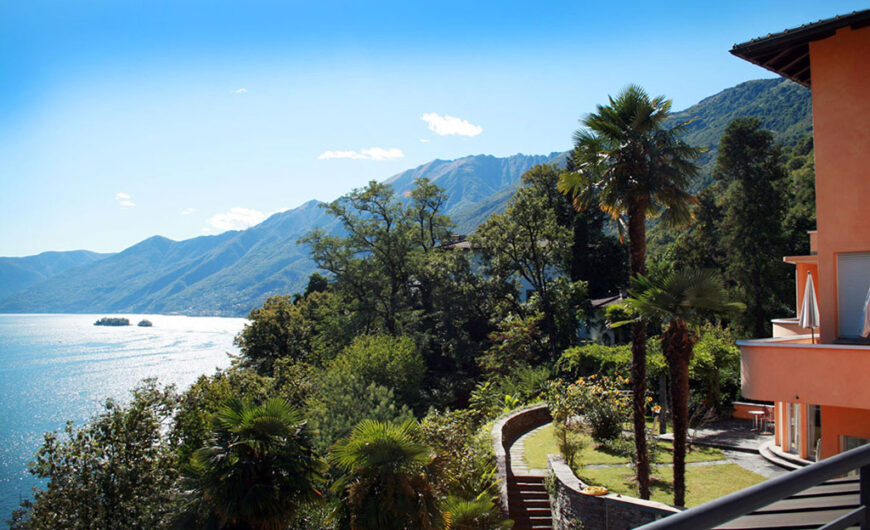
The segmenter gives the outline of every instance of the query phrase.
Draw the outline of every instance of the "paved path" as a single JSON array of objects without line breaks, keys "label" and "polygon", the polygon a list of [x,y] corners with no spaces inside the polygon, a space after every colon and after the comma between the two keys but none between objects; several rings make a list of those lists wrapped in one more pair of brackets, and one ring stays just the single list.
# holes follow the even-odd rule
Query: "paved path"
[{"label": "paved path", "polygon": [[526,433],[514,442],[510,449],[510,457],[511,469],[515,475],[546,475],[547,470],[539,469],[529,469],[524,457],[525,446],[525,442],[528,438],[542,429],[547,427],[552,424],[549,423],[534,429]]},{"label": "paved path", "polygon": [[[765,442],[772,439],[772,435],[760,434],[752,429],[753,422],[746,420],[738,420],[731,419],[714,422],[706,425],[701,428],[689,430],[689,439],[694,444],[714,447],[731,450],[757,453],[760,445]],[[672,432],[659,436],[663,440],[672,441],[673,436]]]}]

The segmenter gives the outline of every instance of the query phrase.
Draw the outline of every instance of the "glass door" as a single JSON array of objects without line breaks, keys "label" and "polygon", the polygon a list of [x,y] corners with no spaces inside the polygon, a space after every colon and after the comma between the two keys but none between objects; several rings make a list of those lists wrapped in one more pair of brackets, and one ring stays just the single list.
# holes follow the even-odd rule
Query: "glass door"
[{"label": "glass door", "polygon": [[789,410],[789,444],[788,451],[795,454],[799,454],[800,450],[800,436],[801,432],[800,425],[800,411],[801,405],[796,403],[791,403],[788,408]]},{"label": "glass door", "polygon": [[807,447],[808,459],[815,461],[820,459],[821,425],[821,408],[817,405],[807,405],[807,437],[808,443]]}]

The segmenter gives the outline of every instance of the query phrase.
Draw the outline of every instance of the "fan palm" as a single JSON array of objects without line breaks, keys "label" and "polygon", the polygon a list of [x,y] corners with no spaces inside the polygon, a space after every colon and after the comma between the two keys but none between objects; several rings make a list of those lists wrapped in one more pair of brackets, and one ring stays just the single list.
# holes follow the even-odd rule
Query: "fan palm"
[{"label": "fan palm", "polygon": [[211,445],[195,452],[187,469],[182,484],[186,499],[184,524],[196,524],[203,527],[268,530],[283,529],[295,516],[300,505],[320,498],[320,492],[316,488],[325,465],[313,452],[306,426],[300,414],[282,399],[271,399],[258,407],[233,398],[213,418],[214,431]]},{"label": "fan palm", "polygon": [[345,473],[336,484],[335,489],[342,498],[343,517],[351,529],[377,529],[402,530],[410,528],[431,529],[440,528],[442,519],[433,485],[426,475],[425,468],[432,460],[429,448],[419,442],[420,434],[418,424],[413,419],[400,424],[385,423],[375,420],[364,420],[357,425],[348,437],[340,441],[334,446],[331,459],[336,468]]},{"label": "fan palm", "polygon": [[647,320],[653,319],[667,323],[667,328],[661,335],[662,350],[666,359],[671,379],[672,410],[674,438],[673,457],[674,505],[685,506],[685,458],[687,446],[689,383],[689,366],[697,336],[689,329],[689,325],[698,324],[707,317],[720,313],[740,311],[744,304],[729,302],[720,280],[711,271],[685,270],[670,273],[659,281],[642,276],[633,277],[630,298],[625,301],[626,305],[636,310],[641,317]]},{"label": "fan palm", "polygon": [[473,500],[467,500],[457,497],[451,496],[444,502],[443,507],[445,522],[445,530],[496,530],[510,528],[514,525],[511,520],[505,520],[500,511],[489,495],[485,492]]},{"label": "fan palm", "polygon": [[[642,88],[631,84],[615,98],[609,97],[609,105],[598,105],[597,111],[582,120],[584,127],[574,134],[575,147],[569,161],[569,171],[563,174],[558,185],[560,191],[573,197],[575,207],[579,209],[597,205],[617,222],[621,239],[627,230],[629,241],[630,271],[632,276],[646,274],[646,217],[661,216],[662,220],[673,226],[690,221],[689,203],[694,199],[687,189],[700,169],[692,162],[703,150],[687,145],[679,138],[685,124],[665,129],[665,121],[670,114],[671,102],[663,97],[650,98]],[[642,498],[649,498],[649,463],[645,436],[644,405],[646,370],[646,330],[641,322],[632,327],[632,368],[633,414],[639,493]]]}]

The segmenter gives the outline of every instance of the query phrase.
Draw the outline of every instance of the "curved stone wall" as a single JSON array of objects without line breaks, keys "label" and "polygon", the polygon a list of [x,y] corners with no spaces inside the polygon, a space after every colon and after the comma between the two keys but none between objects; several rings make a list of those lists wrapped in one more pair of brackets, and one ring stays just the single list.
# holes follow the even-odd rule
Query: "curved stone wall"
[{"label": "curved stone wall", "polygon": [[496,459],[498,477],[500,484],[500,504],[505,514],[509,513],[508,496],[508,476],[511,472],[510,467],[510,461],[509,448],[520,436],[532,429],[552,421],[547,405],[543,404],[530,407],[514,413],[496,422],[492,429],[492,441]]},{"label": "curved stone wall", "polygon": [[634,528],[680,511],[676,508],[659,502],[643,500],[613,493],[601,496],[589,496],[579,492],[587,485],[582,483],[560,455],[548,455],[548,467],[552,485],[550,493],[550,502],[554,530],[566,530],[577,528],[576,522],[581,522],[581,528],[592,530],[620,530]]}]

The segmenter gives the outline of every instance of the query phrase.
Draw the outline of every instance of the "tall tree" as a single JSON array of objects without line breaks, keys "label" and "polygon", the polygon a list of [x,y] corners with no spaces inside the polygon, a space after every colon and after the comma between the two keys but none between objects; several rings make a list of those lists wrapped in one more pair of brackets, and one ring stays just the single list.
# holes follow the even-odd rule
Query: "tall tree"
[{"label": "tall tree", "polygon": [[781,156],[770,132],[761,129],[761,122],[754,118],[739,118],[730,123],[721,139],[714,177],[724,188],[722,194],[723,214],[720,245],[728,259],[725,268],[726,281],[737,290],[739,299],[746,304],[748,309],[742,320],[743,329],[757,337],[769,335],[769,321],[777,311],[784,310],[782,302],[788,295],[779,291],[788,284],[788,267],[781,261],[786,252],[782,221],[785,209],[782,185],[786,173],[781,161]]},{"label": "tall tree", "polygon": [[182,481],[184,509],[177,523],[182,527],[207,527],[216,522],[219,528],[246,530],[282,530],[293,519],[302,505],[321,498],[316,486],[320,479],[325,464],[312,452],[310,438],[300,414],[282,399],[273,398],[258,406],[247,404],[237,399],[230,400],[214,417],[214,433],[211,445],[199,450],[194,454]]},{"label": "tall tree", "polygon": [[742,304],[729,302],[720,280],[709,271],[685,270],[671,273],[662,279],[651,279],[641,275],[633,277],[630,297],[625,303],[643,317],[665,323],[667,327],[661,336],[662,351],[667,362],[671,381],[671,403],[674,437],[673,454],[674,505],[685,506],[685,458],[687,446],[689,386],[689,368],[697,335],[689,329],[689,325],[696,325],[712,314],[737,311],[743,308]]},{"label": "tall tree", "polygon": [[[472,241],[473,245],[480,250],[486,264],[486,272],[494,279],[505,282],[524,281],[534,292],[543,315],[541,326],[547,341],[547,348],[552,359],[558,358],[560,345],[558,329],[556,278],[565,267],[569,243],[569,232],[558,224],[555,211],[548,207],[548,196],[536,192],[535,186],[522,186],[511,199],[504,213],[492,215],[478,230]],[[524,311],[519,302],[515,300],[515,311],[522,315]]]},{"label": "tall tree", "polygon": [[[560,191],[572,195],[577,207],[597,205],[616,220],[622,236],[627,225],[629,241],[629,264],[632,277],[645,274],[646,234],[646,217],[660,215],[663,222],[674,225],[685,224],[690,218],[688,205],[693,199],[688,189],[692,180],[698,173],[698,167],[692,162],[701,154],[701,149],[691,147],[679,138],[685,124],[665,129],[664,122],[670,114],[671,101],[661,96],[652,98],[640,87],[631,84],[615,98],[609,97],[609,105],[599,105],[596,112],[582,119],[584,127],[574,134],[575,147],[571,154],[575,171],[565,173],[559,183]],[[646,331],[643,323],[638,322],[632,326],[632,368],[633,414],[639,493],[642,498],[649,498],[649,465],[645,429]]]},{"label": "tall tree", "polygon": [[[587,283],[589,297],[599,297],[611,294],[628,285],[628,254],[617,238],[604,232],[606,216],[597,206],[592,206],[575,209],[570,198],[558,191],[558,184],[563,170],[552,164],[543,164],[533,167],[522,176],[522,183],[531,189],[534,194],[544,198],[548,210],[552,211],[558,225],[564,227],[570,232],[569,250],[565,257],[568,261],[564,266],[572,282],[583,281]],[[573,162],[570,156],[566,161],[566,171],[574,171]]]}]

